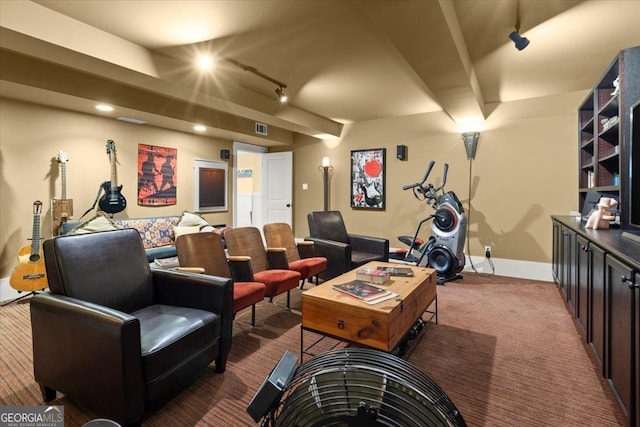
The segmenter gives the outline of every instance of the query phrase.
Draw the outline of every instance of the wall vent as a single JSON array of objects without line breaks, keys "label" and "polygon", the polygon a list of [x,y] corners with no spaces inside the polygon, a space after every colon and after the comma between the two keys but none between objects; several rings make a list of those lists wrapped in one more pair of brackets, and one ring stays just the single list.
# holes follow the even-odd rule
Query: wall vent
[{"label": "wall vent", "polygon": [[256,122],[255,125],[255,133],[261,135],[267,136],[268,130],[267,124]]}]

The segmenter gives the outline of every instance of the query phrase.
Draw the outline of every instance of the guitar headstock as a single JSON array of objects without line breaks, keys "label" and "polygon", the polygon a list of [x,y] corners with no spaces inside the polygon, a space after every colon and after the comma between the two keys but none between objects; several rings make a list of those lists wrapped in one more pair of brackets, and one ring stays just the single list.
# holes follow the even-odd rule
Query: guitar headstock
[{"label": "guitar headstock", "polygon": [[65,163],[69,160],[68,159],[67,153],[63,151],[59,151],[59,153],[56,159],[57,159],[58,163]]},{"label": "guitar headstock", "polygon": [[33,203],[33,214],[36,215],[40,215],[42,211],[42,207],[43,203],[41,201],[37,200]]},{"label": "guitar headstock", "polygon": [[108,140],[106,146],[106,150],[107,154],[117,153],[116,152],[115,142],[112,140]]}]

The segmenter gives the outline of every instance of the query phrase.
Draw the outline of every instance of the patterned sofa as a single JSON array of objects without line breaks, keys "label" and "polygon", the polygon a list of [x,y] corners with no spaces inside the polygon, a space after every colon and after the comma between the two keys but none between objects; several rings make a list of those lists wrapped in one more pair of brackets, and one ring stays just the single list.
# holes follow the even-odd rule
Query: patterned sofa
[{"label": "patterned sofa", "polygon": [[[176,256],[177,254],[174,244],[174,229],[179,223],[181,219],[181,215],[173,216],[162,216],[139,218],[113,219],[107,219],[111,222],[118,228],[135,228],[141,236],[149,263],[158,258],[166,258]],[[73,230],[77,230],[83,225],[89,224],[91,220],[84,223],[69,221],[63,224],[60,230],[60,234],[66,234]],[[102,229],[90,229],[86,232],[105,231]]]}]

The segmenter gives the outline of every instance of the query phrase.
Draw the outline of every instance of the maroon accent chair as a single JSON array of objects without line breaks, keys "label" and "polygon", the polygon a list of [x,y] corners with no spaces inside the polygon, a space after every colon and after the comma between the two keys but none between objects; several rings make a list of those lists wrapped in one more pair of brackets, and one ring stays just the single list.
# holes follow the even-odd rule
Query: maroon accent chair
[{"label": "maroon accent chair", "polygon": [[272,267],[279,261],[275,261],[281,255],[281,263],[282,267],[299,272],[301,276],[300,288],[302,289],[307,278],[311,283],[313,276],[318,285],[318,275],[327,269],[327,258],[315,256],[313,247],[314,243],[310,241],[302,241],[296,242],[293,232],[290,225],[286,223],[272,223],[263,225],[263,229],[270,261]]},{"label": "maroon accent chair", "polygon": [[[201,268],[200,272],[208,275],[222,277],[231,277],[231,273],[225,252],[221,236],[214,232],[201,232],[199,233],[185,234],[178,237],[175,243],[180,266],[184,269]],[[234,316],[241,310],[251,306],[251,325],[255,327],[255,304],[264,299],[266,286],[262,283],[253,281],[242,282],[236,281],[234,285],[233,296],[233,312]]]},{"label": "maroon accent chair", "polygon": [[287,269],[271,268],[268,261],[266,249],[259,229],[255,227],[240,227],[227,230],[224,235],[229,255],[230,266],[234,280],[239,281],[257,281],[266,285],[265,295],[271,303],[274,297],[283,293],[287,292],[287,308],[290,308],[290,290],[297,287],[301,277],[300,273]]},{"label": "maroon accent chair", "polygon": [[214,360],[216,372],[224,372],[232,340],[232,280],[165,270],[151,270],[140,236],[134,228],[55,237],[44,241],[43,247],[46,270],[50,291],[36,295],[30,300],[34,379],[39,384],[45,403],[54,400],[57,392],[124,426],[139,425],[146,410],[164,402],[181,388],[190,384],[199,373],[211,367]]}]

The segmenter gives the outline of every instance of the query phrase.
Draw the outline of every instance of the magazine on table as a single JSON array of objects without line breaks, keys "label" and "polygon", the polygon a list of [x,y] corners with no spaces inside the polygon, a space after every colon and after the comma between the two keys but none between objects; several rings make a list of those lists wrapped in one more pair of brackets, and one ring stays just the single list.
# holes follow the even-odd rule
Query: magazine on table
[{"label": "magazine on table", "polygon": [[384,296],[388,296],[391,292],[360,280],[355,280],[342,284],[337,284],[333,286],[334,289],[365,301],[376,300]]},{"label": "magazine on table", "polygon": [[178,256],[173,256],[175,257],[163,258],[155,258],[154,263],[158,266],[162,268],[174,268],[179,266]]}]

